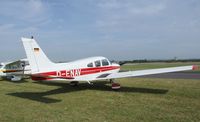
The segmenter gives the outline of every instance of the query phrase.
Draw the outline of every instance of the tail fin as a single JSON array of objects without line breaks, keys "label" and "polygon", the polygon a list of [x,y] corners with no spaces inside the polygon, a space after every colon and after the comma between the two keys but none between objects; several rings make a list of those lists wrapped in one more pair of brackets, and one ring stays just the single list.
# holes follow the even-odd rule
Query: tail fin
[{"label": "tail fin", "polygon": [[24,46],[27,57],[29,61],[29,65],[30,63],[32,73],[35,73],[48,70],[48,68],[49,68],[55,64],[51,62],[42,50],[34,39],[25,38],[21,38]]}]

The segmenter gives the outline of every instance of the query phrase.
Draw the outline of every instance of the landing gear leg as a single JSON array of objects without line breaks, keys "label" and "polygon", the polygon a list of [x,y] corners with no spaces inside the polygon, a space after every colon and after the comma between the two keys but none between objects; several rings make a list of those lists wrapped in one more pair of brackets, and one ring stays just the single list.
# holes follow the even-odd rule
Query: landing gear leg
[{"label": "landing gear leg", "polygon": [[88,84],[93,85],[93,83],[89,81],[87,81]]},{"label": "landing gear leg", "polygon": [[114,83],[114,79],[110,79],[109,81],[111,84]]}]

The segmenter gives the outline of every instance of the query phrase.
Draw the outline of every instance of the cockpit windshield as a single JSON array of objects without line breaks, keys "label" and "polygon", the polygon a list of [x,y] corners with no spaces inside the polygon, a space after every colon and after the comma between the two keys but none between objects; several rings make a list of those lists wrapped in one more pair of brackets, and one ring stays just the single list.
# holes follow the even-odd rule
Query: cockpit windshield
[{"label": "cockpit windshield", "polygon": [[0,65],[0,70],[3,66],[4,65]]},{"label": "cockpit windshield", "polygon": [[107,59],[103,59],[102,62],[102,66],[108,66],[109,64],[109,63]]},{"label": "cockpit windshield", "polygon": [[98,61],[95,61],[95,65],[96,67],[100,67],[101,65],[101,64],[100,60],[96,60]]}]

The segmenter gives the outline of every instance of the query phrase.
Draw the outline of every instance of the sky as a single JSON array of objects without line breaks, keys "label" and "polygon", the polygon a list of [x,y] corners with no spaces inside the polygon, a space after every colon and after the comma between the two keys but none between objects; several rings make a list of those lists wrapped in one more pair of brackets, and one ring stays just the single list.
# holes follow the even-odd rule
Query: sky
[{"label": "sky", "polygon": [[171,59],[175,57],[179,59],[196,58],[200,58],[200,0],[0,0],[0,61],[10,61],[26,57],[23,46],[22,47],[21,37],[34,37],[50,59],[53,61],[69,61],[94,56],[104,56],[110,59],[115,60],[153,59]]}]

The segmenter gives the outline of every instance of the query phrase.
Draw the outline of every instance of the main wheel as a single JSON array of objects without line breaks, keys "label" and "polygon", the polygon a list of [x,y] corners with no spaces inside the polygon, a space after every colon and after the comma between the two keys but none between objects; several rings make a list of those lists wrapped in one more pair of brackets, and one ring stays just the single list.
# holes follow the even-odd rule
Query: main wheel
[{"label": "main wheel", "polygon": [[121,88],[121,85],[118,83],[112,83],[112,88],[113,90],[117,90]]}]

